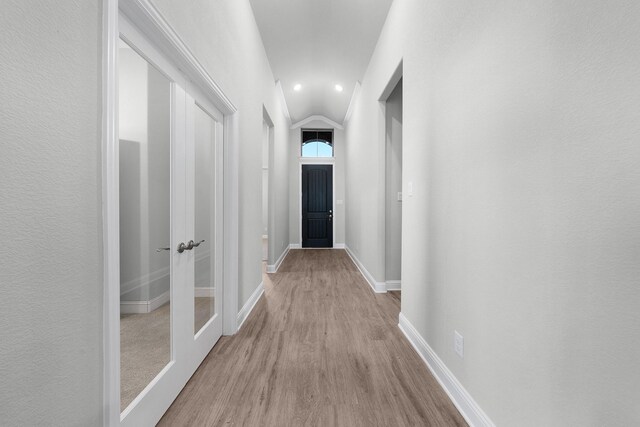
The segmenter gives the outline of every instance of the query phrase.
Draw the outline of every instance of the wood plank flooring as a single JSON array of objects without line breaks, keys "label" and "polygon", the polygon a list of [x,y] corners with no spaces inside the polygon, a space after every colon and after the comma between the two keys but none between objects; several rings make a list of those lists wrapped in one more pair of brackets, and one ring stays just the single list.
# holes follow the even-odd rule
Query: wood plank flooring
[{"label": "wood plank flooring", "polygon": [[399,293],[374,294],[344,250],[291,250],[277,274],[265,275],[265,293],[237,335],[221,338],[158,424],[165,426],[466,426],[464,420],[397,327],[400,306]]}]

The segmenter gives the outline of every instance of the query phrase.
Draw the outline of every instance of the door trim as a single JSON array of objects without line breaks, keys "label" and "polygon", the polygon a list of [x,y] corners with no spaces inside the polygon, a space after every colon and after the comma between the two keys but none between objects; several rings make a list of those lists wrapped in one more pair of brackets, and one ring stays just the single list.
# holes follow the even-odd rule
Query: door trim
[{"label": "door trim", "polygon": [[120,301],[119,288],[120,282],[119,239],[118,100],[117,74],[118,70],[119,13],[126,15],[150,41],[191,80],[224,115],[224,187],[223,191],[224,215],[223,305],[223,334],[232,335],[237,331],[238,279],[238,224],[239,202],[238,194],[239,148],[239,121],[237,109],[178,35],[149,0],[103,0],[102,61],[102,79],[101,180],[103,260],[103,426],[120,426]]},{"label": "door trim", "polygon": [[336,248],[335,239],[335,228],[336,230],[335,221],[336,217],[335,212],[336,201],[335,196],[335,158],[307,158],[299,157],[299,168],[298,179],[299,177],[298,213],[299,247],[302,248],[302,172],[302,165],[323,165],[332,166],[332,204],[334,212],[333,215],[332,238],[332,248],[308,248],[311,249],[331,249]]},{"label": "door trim", "polygon": [[[263,123],[266,127],[267,131],[267,146],[266,148],[268,157],[267,170],[267,233],[268,239],[267,243],[268,247],[267,252],[267,268],[268,268],[276,253],[276,208],[275,175],[275,127],[270,115],[265,105],[263,103]],[[261,144],[263,150],[265,149],[263,141]],[[239,329],[241,325],[239,321],[238,326]]]},{"label": "door trim", "polygon": [[120,327],[119,322],[120,300],[119,283],[120,279],[119,252],[119,174],[117,169],[119,156],[118,147],[118,117],[117,54],[119,41],[118,0],[103,0],[102,69],[102,145],[101,149],[102,223],[103,263],[103,410],[103,426],[111,426],[120,425]]},{"label": "door trim", "polygon": [[[378,174],[379,181],[378,198],[378,210],[379,214],[378,227],[378,236],[379,248],[385,248],[378,253],[378,261],[381,266],[383,279],[386,281],[387,277],[386,264],[386,255],[387,251],[386,240],[386,208],[387,196],[386,192],[387,174],[386,162],[388,153],[386,149],[387,139],[386,115],[387,113],[387,101],[399,82],[403,77],[403,58],[401,58],[393,73],[389,77],[388,81],[378,99],[378,151],[379,155]],[[404,191],[404,174],[402,178],[401,191]],[[401,236],[405,229],[401,227]],[[403,166],[405,162],[401,159]],[[404,224],[403,219],[400,224]]]}]

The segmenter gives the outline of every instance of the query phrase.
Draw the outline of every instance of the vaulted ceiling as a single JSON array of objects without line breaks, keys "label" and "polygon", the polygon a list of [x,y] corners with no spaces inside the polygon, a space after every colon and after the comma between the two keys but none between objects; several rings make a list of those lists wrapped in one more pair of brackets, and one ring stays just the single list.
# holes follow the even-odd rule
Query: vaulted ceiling
[{"label": "vaulted ceiling", "polygon": [[[293,124],[313,115],[320,115],[341,124],[347,111],[356,82],[362,80],[390,6],[393,0],[250,0],[272,69],[276,80],[280,80]],[[335,85],[343,86],[343,92],[337,92]],[[301,86],[299,91],[293,90],[296,83]]]}]

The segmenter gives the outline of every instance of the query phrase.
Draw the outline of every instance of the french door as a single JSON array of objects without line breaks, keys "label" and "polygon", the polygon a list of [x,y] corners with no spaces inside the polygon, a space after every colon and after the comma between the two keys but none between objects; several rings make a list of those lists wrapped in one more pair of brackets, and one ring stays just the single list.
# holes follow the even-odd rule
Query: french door
[{"label": "french door", "polygon": [[120,401],[122,425],[139,426],[155,425],[222,334],[223,170],[223,116],[196,87],[192,87],[183,74],[148,41],[122,14],[119,23],[121,37],[118,52],[119,120],[120,304]]}]

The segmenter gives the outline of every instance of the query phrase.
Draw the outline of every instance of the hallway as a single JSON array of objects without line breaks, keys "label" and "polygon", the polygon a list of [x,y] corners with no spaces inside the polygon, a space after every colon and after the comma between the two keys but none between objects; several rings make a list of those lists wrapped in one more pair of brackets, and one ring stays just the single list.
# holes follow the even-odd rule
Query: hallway
[{"label": "hallway", "polygon": [[0,289],[0,427],[46,426],[147,427],[158,425],[344,425],[612,427],[640,426],[640,46],[640,1],[605,2],[397,0],[216,0],[185,2],[166,0],[94,0],[59,2],[4,0],[0,20],[0,93]]},{"label": "hallway", "polygon": [[292,250],[276,274],[265,275],[265,293],[239,332],[234,336],[221,338],[158,424],[163,426],[204,425],[285,426],[289,425],[350,426],[453,426],[466,424],[449,399],[397,327],[400,306],[398,293],[374,294],[344,250]]}]

